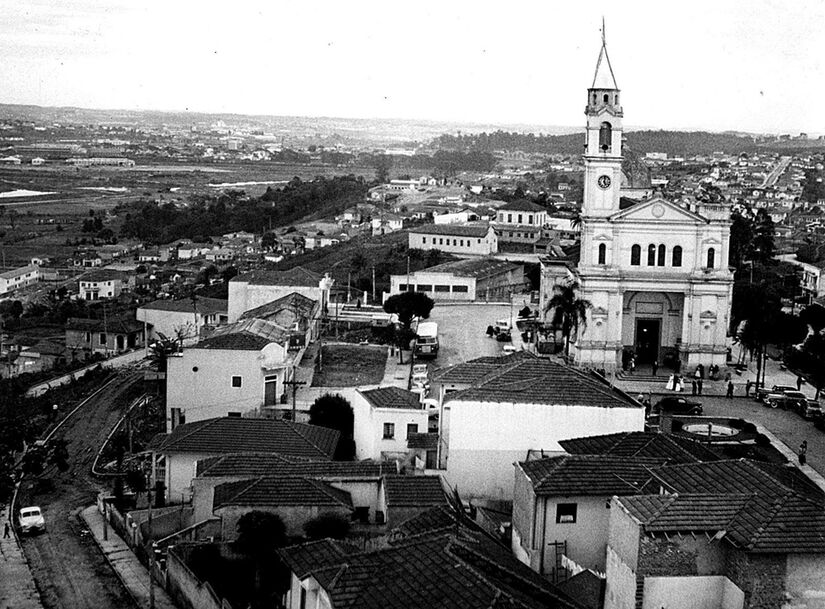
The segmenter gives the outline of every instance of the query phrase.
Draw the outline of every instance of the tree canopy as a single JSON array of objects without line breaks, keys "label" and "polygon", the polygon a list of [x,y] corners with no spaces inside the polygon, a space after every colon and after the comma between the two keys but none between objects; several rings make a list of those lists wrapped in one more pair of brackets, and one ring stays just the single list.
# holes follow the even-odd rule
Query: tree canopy
[{"label": "tree canopy", "polygon": [[316,399],[309,410],[310,424],[337,430],[342,434],[334,456],[334,460],[353,460],[355,453],[355,446],[353,441],[354,423],[354,416],[352,406],[344,397],[338,394],[324,394]]},{"label": "tree canopy", "polygon": [[407,291],[389,297],[384,303],[383,307],[385,312],[397,315],[400,323],[407,329],[409,329],[415,316],[427,320],[435,304],[433,300],[423,292],[411,292]]}]

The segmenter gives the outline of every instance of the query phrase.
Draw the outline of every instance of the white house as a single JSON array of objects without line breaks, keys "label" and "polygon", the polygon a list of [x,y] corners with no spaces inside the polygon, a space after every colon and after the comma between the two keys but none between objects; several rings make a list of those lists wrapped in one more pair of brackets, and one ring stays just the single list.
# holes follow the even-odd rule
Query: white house
[{"label": "white house", "polygon": [[526,227],[535,227],[542,228],[547,222],[547,208],[527,200],[519,200],[505,204],[497,209],[495,223],[497,228]]},{"label": "white house", "polygon": [[319,302],[321,310],[325,310],[329,301],[329,293],[334,281],[328,276],[323,276],[298,266],[285,271],[272,271],[258,270],[238,275],[229,281],[229,299],[228,310],[230,322],[237,321],[244,312],[277,300],[292,293],[298,293],[312,300]]},{"label": "white house", "polygon": [[381,387],[374,389],[357,391],[358,399],[353,400],[354,422],[354,438],[356,446],[356,459],[363,459],[410,461],[410,452],[406,443],[411,434],[426,432],[428,428],[428,412],[415,393],[396,387]]},{"label": "white house", "polygon": [[118,297],[128,285],[128,280],[126,275],[118,271],[106,269],[93,271],[81,277],[79,281],[79,299],[89,300],[113,299]]},{"label": "white house", "polygon": [[33,284],[41,280],[41,271],[39,266],[33,264],[24,267],[0,273],[0,295],[7,294],[25,286]]},{"label": "white house", "polygon": [[597,434],[643,430],[645,417],[643,406],[598,377],[547,359],[521,352],[506,357],[485,357],[435,371],[432,380],[435,394],[441,396],[439,465],[446,470],[446,480],[463,488],[462,496],[476,500],[510,501],[513,497],[512,463],[523,459],[529,450],[562,451],[559,441],[580,435],[583,428]]},{"label": "white house", "polygon": [[139,307],[136,311],[136,318],[147,325],[147,338],[156,339],[160,333],[171,339],[185,340],[200,336],[205,329],[212,328],[227,323],[228,317],[228,304],[226,300],[202,297],[198,297],[194,302],[190,299],[182,300],[158,300]]},{"label": "white house", "polygon": [[472,223],[470,224],[430,224],[413,228],[409,231],[408,240],[410,249],[438,250],[459,255],[489,255],[498,252],[498,241],[495,230],[487,223]]}]

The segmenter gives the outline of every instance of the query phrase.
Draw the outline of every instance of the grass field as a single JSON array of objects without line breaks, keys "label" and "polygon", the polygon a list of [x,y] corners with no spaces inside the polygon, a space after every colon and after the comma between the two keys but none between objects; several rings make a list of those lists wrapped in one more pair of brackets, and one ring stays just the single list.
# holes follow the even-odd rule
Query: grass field
[{"label": "grass field", "polygon": [[372,347],[356,345],[327,345],[322,348],[323,369],[319,371],[317,360],[312,386],[327,387],[348,387],[364,385],[376,385],[380,383],[384,375],[387,357],[387,347]]}]

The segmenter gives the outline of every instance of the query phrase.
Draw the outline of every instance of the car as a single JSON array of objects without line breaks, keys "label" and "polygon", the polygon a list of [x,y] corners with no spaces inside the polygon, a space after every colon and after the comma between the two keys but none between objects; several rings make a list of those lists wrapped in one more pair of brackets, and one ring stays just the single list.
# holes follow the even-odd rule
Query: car
[{"label": "car", "polygon": [[657,414],[663,413],[682,414],[700,415],[703,411],[702,403],[690,401],[683,397],[675,396],[669,396],[660,400],[653,406],[652,413]]},{"label": "car", "polygon": [[800,412],[801,415],[806,419],[811,420],[815,420],[823,417],[823,411],[818,401],[814,400],[807,399],[804,406]]},{"label": "car", "polygon": [[417,363],[412,366],[412,375],[414,376],[422,374],[428,374],[428,365],[425,363]]},{"label": "car", "polygon": [[35,506],[23,507],[19,512],[19,523],[20,529],[23,534],[38,532],[45,532],[45,521],[40,507]]},{"label": "car", "polygon": [[797,388],[794,386],[778,385],[773,385],[771,389],[763,388],[757,389],[754,395],[754,399],[761,402],[765,400],[766,397],[771,394],[783,394],[787,391],[797,391]]},{"label": "car", "polygon": [[786,390],[782,392],[772,392],[766,395],[764,399],[764,404],[769,407],[774,408],[781,408],[801,413],[806,403],[807,399],[803,393],[794,389],[792,390]]}]

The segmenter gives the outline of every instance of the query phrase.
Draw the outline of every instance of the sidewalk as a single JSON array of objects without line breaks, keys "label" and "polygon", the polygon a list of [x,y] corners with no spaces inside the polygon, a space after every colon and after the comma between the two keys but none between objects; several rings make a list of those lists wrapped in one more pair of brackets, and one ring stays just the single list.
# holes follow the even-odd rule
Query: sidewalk
[{"label": "sidewalk", "polygon": [[[150,607],[149,576],[148,571],[141,563],[126,543],[109,527],[108,534],[108,540],[104,541],[103,517],[98,510],[96,505],[81,510],[81,515],[106,559],[139,607],[146,608]],[[160,609],[177,609],[161,586],[156,583],[155,588],[155,608]]]},{"label": "sidewalk", "polygon": [[[44,609],[27,562],[13,531],[10,538],[0,538],[0,608],[29,609]],[[8,506],[4,506],[0,513],[0,528],[8,521]]]}]

